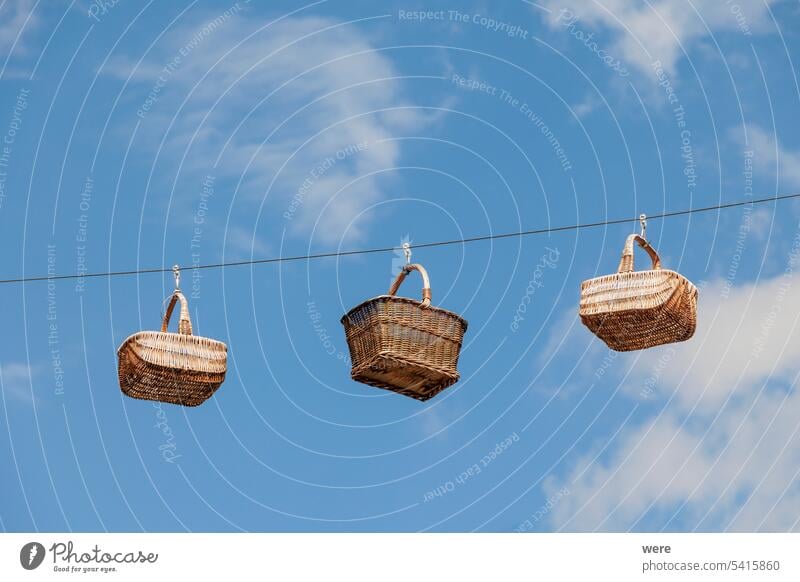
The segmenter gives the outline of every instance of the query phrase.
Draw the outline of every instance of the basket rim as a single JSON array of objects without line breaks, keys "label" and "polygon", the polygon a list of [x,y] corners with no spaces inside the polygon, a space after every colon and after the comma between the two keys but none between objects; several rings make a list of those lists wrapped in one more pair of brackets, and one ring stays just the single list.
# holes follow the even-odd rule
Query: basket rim
[{"label": "basket rim", "polygon": [[[371,298],[360,303],[351,309],[341,318],[340,322],[345,325],[345,320],[352,314],[366,305],[372,302],[389,300],[391,301],[407,303],[419,306],[421,302],[418,300],[405,297],[384,294]],[[468,322],[463,317],[456,313],[443,308],[432,305],[424,309],[427,311],[435,311],[446,314],[459,321],[463,326],[465,332],[468,327]]]},{"label": "basket rim", "polygon": [[646,274],[655,272],[670,275],[675,275],[685,280],[692,287],[696,289],[696,286],[684,275],[674,270],[668,269],[646,269],[624,273],[613,273],[599,276],[584,280],[581,284],[581,288],[597,281],[620,277],[632,278],[636,275],[641,274]]},{"label": "basket rim", "polygon": [[[659,308],[658,306],[650,308],[631,308],[610,312],[602,312],[591,314],[587,314],[583,312],[583,307],[579,307],[578,313],[579,317],[585,324],[585,320],[591,320],[595,318],[604,318],[611,315],[616,316],[634,314],[639,314],[645,311],[651,311]],[[696,310],[696,305],[692,308]]]},{"label": "basket rim", "polygon": [[136,338],[141,335],[146,334],[162,336],[177,336],[181,338],[194,338],[197,340],[204,340],[211,343],[220,345],[227,354],[227,344],[219,340],[202,336],[181,334],[177,332],[166,332],[146,330],[141,330],[128,336],[120,345],[116,353],[120,355],[123,349],[127,345]]}]

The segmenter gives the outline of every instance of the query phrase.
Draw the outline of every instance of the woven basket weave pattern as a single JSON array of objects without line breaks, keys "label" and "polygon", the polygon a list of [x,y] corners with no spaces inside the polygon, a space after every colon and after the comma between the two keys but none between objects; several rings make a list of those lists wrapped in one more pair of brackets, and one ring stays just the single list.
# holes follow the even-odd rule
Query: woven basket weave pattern
[{"label": "woven basket weave pattern", "polygon": [[[224,380],[226,372],[227,347],[223,342],[191,335],[192,331],[187,302],[180,292],[176,291],[166,312],[161,332],[147,331],[139,332],[126,339],[118,350],[120,387],[126,395],[136,398],[190,406],[197,406],[209,398],[217,390]],[[171,333],[166,331],[171,314],[177,300],[181,303],[179,333]]]},{"label": "woven basket weave pattern", "polygon": [[[392,391],[421,400],[427,400],[458,381],[457,362],[467,322],[457,315],[445,310],[429,306],[430,290],[427,275],[420,265],[408,265],[392,286],[389,295],[383,295],[362,303],[342,318],[352,361],[352,379],[363,383]],[[422,302],[392,295],[410,270],[420,270],[425,280]]]},{"label": "woven basket weave pattern", "polygon": [[[675,271],[661,269],[660,260],[655,250],[639,235],[630,235],[626,243],[618,273],[584,281],[581,287],[580,317],[585,325],[611,348],[617,351],[632,351],[686,340],[692,337],[696,328],[696,320],[698,292],[695,286],[684,277]],[[633,271],[633,243],[639,244],[649,253],[653,262],[653,269],[644,271]]]}]

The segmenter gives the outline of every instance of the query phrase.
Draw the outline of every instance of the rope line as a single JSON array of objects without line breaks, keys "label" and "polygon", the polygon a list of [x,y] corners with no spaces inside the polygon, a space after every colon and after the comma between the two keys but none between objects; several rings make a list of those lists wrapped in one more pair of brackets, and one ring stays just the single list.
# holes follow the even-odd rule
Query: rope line
[{"label": "rope line", "polygon": [[[551,233],[638,222],[640,217],[624,218],[587,223],[479,236],[417,244],[411,245],[413,249],[429,248]],[[399,247],[378,247],[376,248],[325,252],[307,255],[285,256],[195,265],[184,268],[188,270],[215,269],[241,266],[291,262],[358,255],[394,252]],[[0,284],[26,283],[33,282],[137,275],[172,272],[173,267],[163,267],[132,270],[45,276],[22,277],[0,280]],[[800,198],[800,192],[764,198],[733,202],[724,204],[647,215],[647,220],[660,219],[733,208],[738,207]]]}]

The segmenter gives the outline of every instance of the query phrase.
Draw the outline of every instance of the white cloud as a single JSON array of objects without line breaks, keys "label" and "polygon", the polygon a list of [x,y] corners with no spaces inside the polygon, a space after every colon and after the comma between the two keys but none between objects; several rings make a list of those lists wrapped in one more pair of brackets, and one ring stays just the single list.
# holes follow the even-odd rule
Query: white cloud
[{"label": "white cloud", "polygon": [[771,209],[763,208],[758,209],[754,209],[751,216],[750,231],[754,236],[756,240],[763,241],[767,238],[773,225],[774,219],[774,213]]},{"label": "white cloud", "polygon": [[0,365],[0,387],[6,396],[18,400],[33,403],[34,399],[31,393],[31,382],[32,370],[28,365],[14,362],[4,364]]},{"label": "white cloud", "polygon": [[800,188],[800,150],[791,150],[781,144],[774,133],[769,132],[760,126],[752,123],[746,126],[745,130],[739,129],[731,130],[730,135],[733,141],[744,149],[754,152],[752,160],[754,170],[762,172],[766,176],[776,176],[777,183],[781,186],[791,188]]},{"label": "white cloud", "polygon": [[613,34],[608,52],[643,71],[650,72],[653,61],[660,60],[667,71],[674,73],[676,64],[684,54],[689,52],[697,41],[715,32],[726,32],[733,31],[748,35],[768,29],[770,20],[768,7],[777,0],[739,0],[733,5],[720,0],[654,0],[647,2],[633,2],[627,0],[545,0],[540,3],[552,10],[548,20],[553,28],[562,28],[566,18],[571,14],[580,18],[576,25],[589,34],[593,27],[599,26]]},{"label": "white cloud", "polygon": [[[610,458],[588,466],[592,456],[585,456],[564,479],[552,481],[545,490],[548,495],[565,486],[570,492],[551,512],[551,523],[556,529],[584,531],[618,531],[659,528],[670,530],[695,529],[699,531],[740,530],[798,531],[800,516],[800,488],[797,481],[800,464],[800,437],[797,420],[800,409],[800,395],[770,391],[753,400],[726,407],[715,423],[710,416],[685,424],[677,414],[669,412],[630,430],[620,437]],[[648,513],[659,515],[656,526],[646,521]],[[680,508],[681,515],[670,520]]]},{"label": "white cloud", "polygon": [[33,12],[34,0],[6,0],[0,4],[0,51],[9,51],[13,45],[15,50],[23,51],[24,47],[20,41],[21,36],[23,32],[23,27],[29,29],[35,25],[38,21],[37,15]]},{"label": "white cloud", "polygon": [[232,249],[232,250],[243,258],[248,258],[252,256],[263,257],[274,254],[271,246],[266,243],[251,230],[246,229],[240,226],[232,226],[227,232],[227,243]]},{"label": "white cloud", "polygon": [[[794,275],[800,253],[800,235],[796,236],[783,274],[748,285],[729,286],[720,280],[702,287],[697,334],[688,342],[620,356],[610,372],[616,373],[630,396],[658,409],[657,415],[638,425],[627,427],[596,461],[604,442],[575,462],[561,478],[550,480],[544,490],[546,497],[565,486],[569,491],[550,512],[552,527],[567,530],[620,530],[652,528],[714,530],[800,530],[800,393],[797,389],[800,355],[800,279]],[[652,386],[649,396],[642,388]]]},{"label": "white cloud", "polygon": [[596,110],[602,105],[601,101],[593,95],[589,94],[580,102],[572,106],[574,112],[578,117],[583,118],[594,112]]},{"label": "white cloud", "polygon": [[[133,72],[140,104],[163,73],[162,65],[191,46],[191,50],[168,75],[143,123],[143,129],[162,130],[175,121],[168,143],[169,151],[182,152],[202,122],[202,129],[187,158],[186,168],[209,169],[225,146],[218,170],[235,179],[241,178],[244,197],[259,205],[278,170],[280,174],[265,202],[273,216],[282,216],[305,182],[306,186],[286,225],[290,233],[306,236],[312,228],[325,243],[360,238],[369,222],[369,214],[354,222],[355,217],[383,198],[386,177],[378,172],[396,166],[401,154],[399,142],[390,140],[394,136],[421,129],[432,120],[410,108],[382,113],[381,109],[407,106],[397,72],[386,54],[375,50],[362,29],[322,17],[287,18],[267,27],[248,15],[238,14],[208,30],[207,20],[180,27],[157,48],[158,58],[150,59],[134,71],[135,60],[116,58],[105,73],[124,79]],[[191,98],[178,115],[177,104],[191,91]]]}]

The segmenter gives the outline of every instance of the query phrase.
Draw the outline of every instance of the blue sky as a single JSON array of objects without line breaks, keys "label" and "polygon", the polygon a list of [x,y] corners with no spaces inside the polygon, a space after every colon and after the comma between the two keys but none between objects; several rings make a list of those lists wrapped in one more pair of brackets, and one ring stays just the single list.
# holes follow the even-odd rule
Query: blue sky
[{"label": "blue sky", "polygon": [[[630,224],[419,250],[413,256],[431,272],[434,302],[470,321],[460,361],[461,382],[426,404],[351,382],[340,316],[351,307],[385,291],[403,258],[397,253],[182,273],[197,333],[229,344],[228,378],[212,400],[193,410],[129,399],[117,387],[116,348],[133,331],[157,328],[172,276],[154,275],[0,285],[0,485],[0,525],[4,530],[147,531],[786,531],[800,528],[800,397],[797,393],[800,203],[783,202],[649,222],[648,235],[666,267],[679,270],[701,288],[699,331],[690,342],[636,353],[612,354],[576,318],[580,281],[615,270]],[[795,1],[563,0],[457,3],[319,1],[313,4],[228,2],[101,3],[6,0],[0,3],[0,235],[3,278],[197,264],[426,242],[656,213],[800,191],[800,139],[797,135],[800,9]],[[418,297],[421,283],[410,277],[401,292]]]}]

